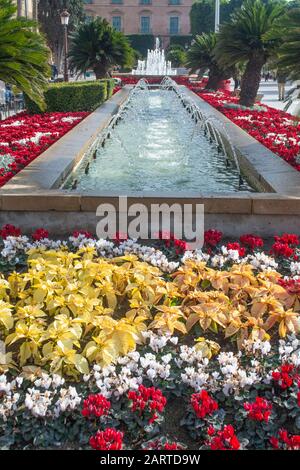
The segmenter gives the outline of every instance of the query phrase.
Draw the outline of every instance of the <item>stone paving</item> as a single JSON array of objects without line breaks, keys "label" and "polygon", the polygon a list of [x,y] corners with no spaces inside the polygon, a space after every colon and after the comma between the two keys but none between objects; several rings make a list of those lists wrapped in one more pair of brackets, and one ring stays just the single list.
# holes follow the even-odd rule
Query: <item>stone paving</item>
[{"label": "stone paving", "polygon": [[[278,87],[277,82],[272,80],[267,82],[266,83],[263,79],[260,84],[259,93],[263,94],[264,96],[262,100],[262,103],[275,108],[278,109],[283,110],[285,105],[285,103],[281,101],[278,100]],[[286,88],[286,92],[290,90],[292,87],[292,85],[287,83]]]}]

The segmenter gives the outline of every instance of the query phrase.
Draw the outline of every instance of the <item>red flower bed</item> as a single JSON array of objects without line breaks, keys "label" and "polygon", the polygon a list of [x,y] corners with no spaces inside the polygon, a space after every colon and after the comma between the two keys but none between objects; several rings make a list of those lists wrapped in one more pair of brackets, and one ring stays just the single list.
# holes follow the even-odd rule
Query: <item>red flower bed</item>
[{"label": "red flower bed", "polygon": [[4,185],[6,182],[32,161],[87,116],[88,112],[76,112],[72,113],[49,113],[33,115],[29,115],[25,113],[21,113],[17,115],[0,122],[0,186]]},{"label": "red flower bed", "polygon": [[296,158],[300,149],[300,120],[286,112],[275,109],[260,103],[257,104],[265,110],[234,109],[226,106],[238,103],[238,98],[225,91],[212,92],[208,92],[198,87],[194,87],[190,85],[189,88],[210,104],[221,112],[232,121],[273,152],[282,158],[300,172],[300,161],[298,162]]}]

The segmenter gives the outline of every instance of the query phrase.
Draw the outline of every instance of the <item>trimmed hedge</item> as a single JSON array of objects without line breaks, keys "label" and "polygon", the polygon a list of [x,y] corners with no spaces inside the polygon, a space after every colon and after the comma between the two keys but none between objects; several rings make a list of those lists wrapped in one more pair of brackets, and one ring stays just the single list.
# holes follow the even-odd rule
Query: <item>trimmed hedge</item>
[{"label": "trimmed hedge", "polygon": [[114,79],[108,79],[106,80],[105,80],[107,84],[107,98],[110,98],[112,96],[115,85],[115,83]]},{"label": "trimmed hedge", "polygon": [[171,36],[170,37],[170,42],[169,47],[173,46],[174,45],[180,45],[184,47],[187,45],[190,46],[193,37],[191,36],[193,35],[173,35]]},{"label": "trimmed hedge", "polygon": [[[51,83],[48,87],[44,94],[46,103],[46,108],[45,112],[67,112],[88,111],[92,111],[102,104],[105,100],[111,96],[113,89],[113,80],[109,79],[105,79],[96,81]],[[41,111],[35,103],[26,96],[25,99],[26,108],[30,114],[42,113]]]},{"label": "trimmed hedge", "polygon": [[143,57],[147,57],[147,50],[149,49],[153,49],[155,46],[155,40],[154,35],[150,34],[133,34],[131,35],[127,35],[127,37],[130,43],[131,47],[140,53]]}]

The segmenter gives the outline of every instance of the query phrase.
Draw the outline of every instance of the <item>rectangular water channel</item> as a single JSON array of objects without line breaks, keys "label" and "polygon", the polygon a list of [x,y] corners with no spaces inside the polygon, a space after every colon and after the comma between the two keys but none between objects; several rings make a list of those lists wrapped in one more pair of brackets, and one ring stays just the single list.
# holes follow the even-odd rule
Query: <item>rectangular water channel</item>
[{"label": "rectangular water channel", "polygon": [[233,161],[228,162],[224,154],[205,134],[203,129],[194,121],[174,90],[160,88],[156,89],[139,90],[128,100],[123,109],[121,118],[109,133],[107,128],[98,138],[96,145],[83,159],[62,187],[73,192],[106,191],[119,191],[119,193],[148,191],[154,193],[158,191],[186,194],[193,191],[232,192],[246,192],[254,190],[243,177],[242,185],[239,180],[239,173]]}]

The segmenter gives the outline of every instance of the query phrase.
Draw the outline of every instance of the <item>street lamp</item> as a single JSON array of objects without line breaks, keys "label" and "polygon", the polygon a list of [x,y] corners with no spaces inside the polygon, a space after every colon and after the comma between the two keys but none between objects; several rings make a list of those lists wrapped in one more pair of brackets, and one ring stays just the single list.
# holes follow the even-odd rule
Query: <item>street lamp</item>
[{"label": "street lamp", "polygon": [[215,0],[215,32],[218,32],[219,28],[220,20],[220,0]]},{"label": "street lamp", "polygon": [[60,13],[61,23],[64,29],[64,81],[67,82],[69,81],[68,72],[67,53],[68,55],[68,41],[67,30],[69,22],[70,15],[68,11],[65,9]]}]

